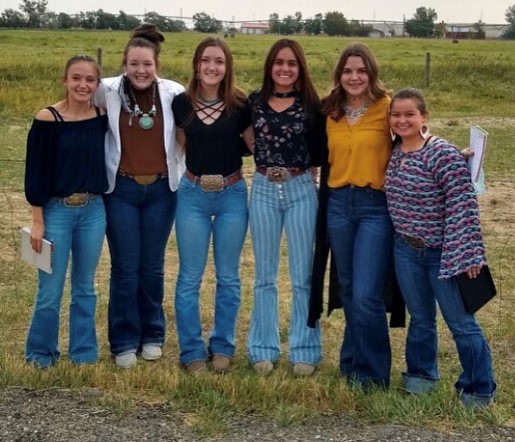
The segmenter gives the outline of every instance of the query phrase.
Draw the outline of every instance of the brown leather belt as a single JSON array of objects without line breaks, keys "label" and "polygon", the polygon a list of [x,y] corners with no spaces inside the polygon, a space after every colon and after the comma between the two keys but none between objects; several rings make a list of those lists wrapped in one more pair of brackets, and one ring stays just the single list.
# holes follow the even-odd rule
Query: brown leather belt
[{"label": "brown leather belt", "polygon": [[289,178],[299,176],[305,173],[309,169],[298,167],[289,167],[291,168],[275,166],[271,167],[259,166],[255,168],[257,172],[267,177],[268,180],[275,183],[282,183],[286,182]]},{"label": "brown leather belt", "polygon": [[130,178],[137,182],[138,184],[145,185],[149,185],[155,183],[159,179],[164,179],[169,177],[167,172],[155,174],[146,174],[148,175],[140,174],[129,174],[124,171],[120,169],[118,171],[118,175]]},{"label": "brown leather belt", "polygon": [[426,247],[426,246],[423,240],[423,239],[416,237],[408,236],[410,235],[401,234],[402,239],[409,245],[414,248],[421,249],[427,248]]},{"label": "brown leather belt", "polygon": [[63,203],[64,206],[69,207],[82,207],[88,204],[90,200],[95,199],[99,195],[86,192],[79,193],[74,193],[66,197],[56,197],[57,200]]},{"label": "brown leather belt", "polygon": [[185,177],[191,182],[196,184],[200,184],[203,191],[210,192],[218,192],[223,190],[227,187],[237,183],[243,178],[241,171],[238,171],[232,174],[225,177],[222,175],[205,175],[197,176],[188,170],[185,170]]}]

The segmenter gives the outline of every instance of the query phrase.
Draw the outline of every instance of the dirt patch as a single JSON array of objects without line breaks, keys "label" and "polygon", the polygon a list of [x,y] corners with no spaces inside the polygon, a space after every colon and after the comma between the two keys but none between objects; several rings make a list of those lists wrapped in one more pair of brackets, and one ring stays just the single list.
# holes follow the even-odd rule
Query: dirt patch
[{"label": "dirt patch", "polygon": [[225,434],[214,437],[203,437],[188,426],[186,416],[177,412],[169,412],[165,406],[141,405],[124,413],[98,405],[103,394],[94,391],[84,392],[73,392],[61,390],[31,391],[20,389],[0,391],[0,441],[49,442],[88,442],[99,441],[120,442],[143,441],[194,442],[198,441],[255,442],[337,441],[342,442],[382,442],[386,441],[409,442],[515,442],[515,429],[502,427],[483,428],[467,430],[440,431],[395,425],[364,425],[347,416],[328,415],[302,423],[284,427],[254,415],[231,416],[226,422],[228,430]]}]

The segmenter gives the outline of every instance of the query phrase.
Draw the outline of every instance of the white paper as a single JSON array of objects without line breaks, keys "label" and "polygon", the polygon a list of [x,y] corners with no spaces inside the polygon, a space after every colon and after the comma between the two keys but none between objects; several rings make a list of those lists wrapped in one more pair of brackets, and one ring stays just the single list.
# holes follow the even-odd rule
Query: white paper
[{"label": "white paper", "polygon": [[473,185],[477,196],[479,196],[483,195],[486,191],[485,181],[483,168],[481,167],[478,181],[472,182]]},{"label": "white paper", "polygon": [[468,160],[468,166],[471,173],[472,181],[476,184],[479,180],[481,175],[481,171],[484,159],[487,144],[488,132],[487,132],[478,126],[470,126],[470,148],[473,154]]},{"label": "white paper", "polygon": [[31,230],[28,226],[21,229],[21,258],[30,264],[50,274],[52,273],[52,253],[53,247],[52,242],[45,239],[43,239],[41,253],[36,253],[32,248],[30,241]]}]

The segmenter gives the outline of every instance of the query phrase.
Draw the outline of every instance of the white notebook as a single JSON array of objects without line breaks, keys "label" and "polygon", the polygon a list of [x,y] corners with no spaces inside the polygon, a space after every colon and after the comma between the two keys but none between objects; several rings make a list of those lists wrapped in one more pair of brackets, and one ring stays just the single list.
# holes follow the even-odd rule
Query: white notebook
[{"label": "white notebook", "polygon": [[470,127],[470,139],[469,144],[470,148],[474,155],[468,159],[468,166],[470,170],[473,183],[475,183],[479,181],[484,160],[488,137],[488,132],[476,125]]},{"label": "white notebook", "polygon": [[21,258],[25,261],[50,274],[52,273],[52,254],[53,246],[51,241],[43,239],[41,253],[36,253],[32,248],[30,241],[31,228],[27,227],[21,228]]}]

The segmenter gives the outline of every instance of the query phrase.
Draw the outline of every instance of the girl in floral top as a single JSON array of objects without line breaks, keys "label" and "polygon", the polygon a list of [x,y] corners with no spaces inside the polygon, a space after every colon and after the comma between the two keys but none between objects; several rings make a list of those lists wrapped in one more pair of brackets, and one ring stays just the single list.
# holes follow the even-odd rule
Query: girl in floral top
[{"label": "girl in floral top", "polygon": [[249,218],[255,258],[254,306],[252,314],[248,344],[249,359],[257,372],[265,374],[271,372],[280,355],[280,347],[277,282],[282,232],[284,228],[288,245],[288,257],[293,296],[289,336],[289,358],[295,374],[302,376],[310,376],[321,359],[320,327],[308,328],[307,323],[317,206],[317,194],[311,168],[320,164],[320,150],[324,137],[318,97],[308,73],[306,61],[301,47],[297,42],[282,38],[271,47],[265,63],[262,89],[250,95],[255,143],[254,155],[256,166],[249,203]]},{"label": "girl in floral top", "polygon": [[455,276],[466,272],[469,278],[476,278],[486,261],[480,226],[479,211],[474,189],[463,157],[457,149],[446,141],[428,133],[426,123],[428,115],[424,98],[417,89],[402,89],[393,98],[390,111],[390,125],[397,138],[387,171],[385,183],[388,207],[395,229],[394,255],[397,278],[411,316],[406,347],[407,372],[403,374],[404,389],[413,394],[425,393],[434,389],[439,378],[437,360],[436,301],[454,338],[463,370],[454,386],[465,406],[487,406],[493,399],[496,389],[492,366],[490,350],[480,327],[472,314],[466,312],[459,291]]}]

